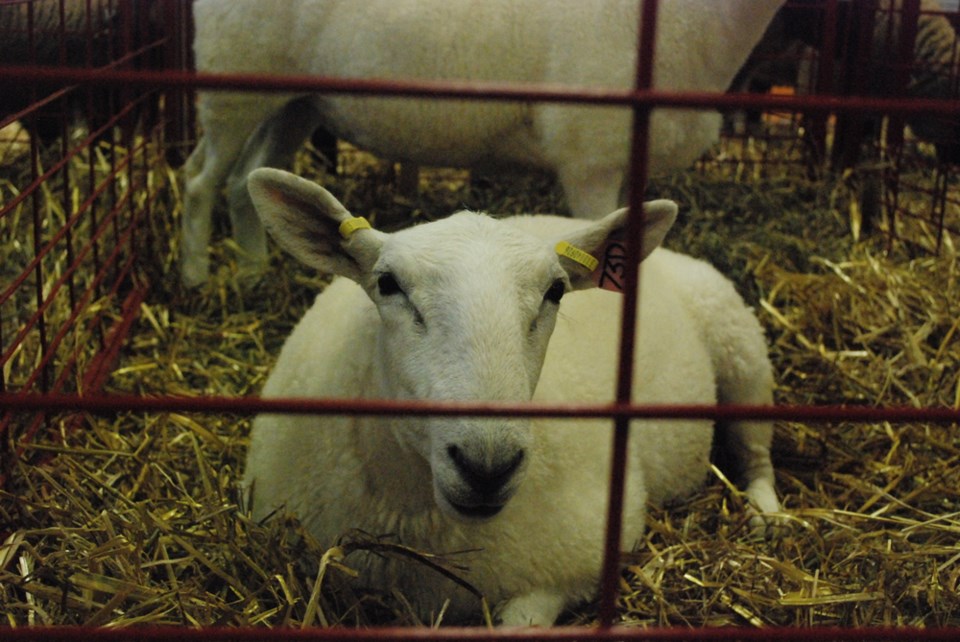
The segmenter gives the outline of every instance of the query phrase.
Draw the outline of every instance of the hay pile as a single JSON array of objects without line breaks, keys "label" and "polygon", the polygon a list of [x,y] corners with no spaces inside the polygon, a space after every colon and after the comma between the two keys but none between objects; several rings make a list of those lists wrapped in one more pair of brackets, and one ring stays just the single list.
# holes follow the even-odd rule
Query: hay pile
[{"label": "hay pile", "polygon": [[[371,547],[414,564],[456,564],[349,534],[340,549],[314,540],[289,516],[253,524],[236,487],[250,418],[238,416],[127,413],[111,417],[84,417],[82,429],[33,444],[28,450],[59,455],[43,467],[14,463],[12,479],[0,496],[0,531],[12,533],[0,550],[0,608],[6,624],[187,624],[197,626],[277,626],[425,624],[412,614],[402,595],[358,589],[350,583],[350,550]],[[777,426],[774,465],[790,525],[780,537],[758,542],[748,531],[742,498],[716,475],[703,493],[680,506],[652,510],[649,539],[626,557],[619,610],[624,621],[636,626],[887,625],[960,626],[960,441],[956,426],[785,422]],[[685,215],[669,240],[672,246],[709,258],[734,277],[767,328],[778,378],[778,403],[960,406],[960,265],[950,241],[938,257],[911,258],[885,252],[883,239],[850,240],[848,210],[834,182],[813,183],[794,175],[732,178],[728,170],[709,167],[653,184],[651,194],[677,199]],[[110,390],[142,394],[255,395],[283,339],[324,281],[277,254],[263,283],[247,290],[233,280],[234,250],[224,241],[216,247],[218,274],[202,293],[182,292],[172,272],[159,280],[110,383]],[[387,229],[403,220],[437,217],[462,206],[504,212],[559,210],[560,194],[545,176],[465,182],[462,171],[425,174],[420,196],[403,196],[392,190],[392,167],[350,154],[343,159],[347,177],[330,178],[307,152],[300,159],[299,173],[320,178],[351,207]],[[589,605],[565,617],[568,623],[591,623],[596,609]],[[179,216],[179,199],[172,184],[166,212],[172,222]]]}]

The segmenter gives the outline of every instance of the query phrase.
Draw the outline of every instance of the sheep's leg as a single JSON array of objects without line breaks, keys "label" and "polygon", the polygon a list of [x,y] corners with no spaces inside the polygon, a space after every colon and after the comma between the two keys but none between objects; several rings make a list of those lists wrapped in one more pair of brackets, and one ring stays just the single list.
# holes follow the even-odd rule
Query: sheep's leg
[{"label": "sheep's leg", "polygon": [[186,192],[181,224],[180,248],[181,272],[183,282],[189,287],[198,286],[206,280],[208,269],[207,249],[212,227],[212,211],[216,196],[216,187],[220,181],[212,180],[209,173],[205,176],[204,172],[207,162],[207,138],[201,138],[185,164]]},{"label": "sheep's leg", "polygon": [[240,154],[249,132],[255,128],[258,121],[253,119],[238,119],[227,121],[210,119],[212,122],[203,122],[203,137],[186,164],[186,180],[184,210],[181,227],[181,271],[183,282],[189,287],[197,286],[207,281],[209,265],[208,248],[212,230],[212,215],[219,191],[236,159]]},{"label": "sheep's leg", "polygon": [[543,590],[520,595],[503,603],[499,610],[498,623],[504,626],[552,626],[559,616],[566,603],[564,597],[559,593]]},{"label": "sheep's leg", "polygon": [[578,164],[577,166],[564,165],[557,172],[572,214],[576,218],[596,220],[612,212],[618,208],[621,184],[623,180],[623,172],[621,167],[583,167]]},{"label": "sheep's leg", "polygon": [[[725,440],[723,446],[734,461],[737,479],[753,506],[762,514],[779,512],[780,506],[774,486],[775,480],[770,454],[770,448],[773,432],[772,422],[763,421],[737,421],[725,425],[721,432]],[[758,527],[764,524],[762,516],[752,522]]]},{"label": "sheep's leg", "polygon": [[260,125],[248,140],[227,180],[227,197],[234,239],[241,250],[239,261],[241,273],[258,274],[263,271],[267,261],[266,234],[247,191],[246,180],[250,172],[260,167],[290,168],[298,149],[317,127],[320,116],[307,98],[291,101]]},{"label": "sheep's leg", "polygon": [[[704,273],[699,280],[701,284],[713,277],[717,282],[710,296],[692,300],[691,311],[699,317],[704,337],[708,343],[717,379],[717,399],[722,404],[769,406],[773,404],[773,374],[763,333],[757,319],[749,308],[745,307],[730,283],[718,275]],[[747,495],[753,508],[762,513],[779,513],[780,507],[775,490],[775,476],[770,454],[774,426],[768,421],[737,420],[723,423],[717,430],[719,454],[725,457],[732,476]],[[752,521],[757,528],[765,524],[762,515],[756,515]]]},{"label": "sheep's leg", "polygon": [[213,93],[201,95],[198,101],[198,114],[203,138],[186,163],[186,185],[181,240],[181,272],[184,283],[190,287],[204,283],[208,276],[209,261],[208,249],[212,228],[212,214],[221,188],[241,154],[248,137],[266,117],[288,101],[289,97],[280,96],[246,95]]},{"label": "sheep's leg", "polygon": [[[770,452],[773,433],[773,422],[740,420],[728,422],[717,431],[722,440],[721,448],[729,458],[737,481],[744,490],[752,505],[762,515],[756,515],[751,521],[756,528],[763,528],[766,524],[762,514],[779,512],[780,506],[775,489],[775,477]],[[749,360],[732,359],[729,365],[719,373],[718,394],[719,402],[748,405],[772,405],[772,386],[770,369],[767,360],[755,361],[753,367],[748,366]],[[758,344],[757,350],[766,349]]]},{"label": "sheep's leg", "polygon": [[532,132],[536,146],[548,167],[555,169],[571,212],[576,219],[597,220],[619,208],[621,192],[627,170],[631,116],[630,110],[548,104],[533,107],[534,128]]}]

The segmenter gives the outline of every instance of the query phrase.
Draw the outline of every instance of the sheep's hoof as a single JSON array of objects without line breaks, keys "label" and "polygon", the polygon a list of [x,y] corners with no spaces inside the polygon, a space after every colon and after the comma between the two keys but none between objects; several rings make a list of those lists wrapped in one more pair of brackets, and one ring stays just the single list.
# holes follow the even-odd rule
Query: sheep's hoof
[{"label": "sheep's hoof", "polygon": [[181,264],[181,280],[184,286],[189,289],[194,289],[202,286],[207,283],[209,267],[207,261],[184,260]]},{"label": "sheep's hoof", "polygon": [[759,540],[774,540],[779,539],[785,536],[790,532],[791,520],[788,516],[778,512],[763,512],[759,511],[752,504],[747,507],[749,518],[749,525],[752,536]]}]

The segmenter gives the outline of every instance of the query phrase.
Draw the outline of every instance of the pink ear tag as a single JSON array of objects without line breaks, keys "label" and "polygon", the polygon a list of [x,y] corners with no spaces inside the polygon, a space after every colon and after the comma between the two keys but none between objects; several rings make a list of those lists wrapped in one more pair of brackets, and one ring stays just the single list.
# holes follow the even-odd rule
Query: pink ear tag
[{"label": "pink ear tag", "polygon": [[625,283],[626,249],[625,243],[617,236],[610,238],[598,248],[599,266],[591,275],[594,282],[599,288],[619,293],[623,291]]}]

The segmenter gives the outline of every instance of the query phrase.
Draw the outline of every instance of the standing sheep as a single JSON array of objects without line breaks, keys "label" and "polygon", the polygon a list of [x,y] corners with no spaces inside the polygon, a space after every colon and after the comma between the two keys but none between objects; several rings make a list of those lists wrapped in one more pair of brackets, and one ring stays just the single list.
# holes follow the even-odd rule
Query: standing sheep
[{"label": "standing sheep", "polygon": [[[200,92],[197,113],[203,136],[187,164],[181,275],[188,286],[207,280],[211,214],[219,188],[225,184],[233,231],[244,267],[258,269],[266,259],[266,239],[246,192],[246,175],[258,166],[288,166],[296,149],[319,125],[336,135],[388,158],[422,164],[473,167],[528,166],[556,172],[573,214],[582,219],[615,209],[628,164],[631,117],[629,109],[533,103],[220,92]],[[280,4],[249,0],[199,0],[194,4],[197,71],[221,73],[305,74],[352,78],[508,81],[630,88],[635,84],[639,0],[364,0],[289,0]],[[661,90],[724,91],[783,0],[663,0],[659,9],[654,85]],[[657,171],[686,167],[718,138],[720,114],[690,110],[659,111],[653,113],[650,164]]]},{"label": "standing sheep", "polygon": [[[103,68],[121,56],[125,39],[140,38],[146,41],[160,25],[157,5],[129,0],[109,2],[98,0],[31,1],[0,3],[0,64]],[[44,145],[48,145],[61,136],[65,126],[82,120],[83,116],[94,119],[85,125],[92,130],[101,127],[118,111],[122,92],[108,88],[95,88],[89,96],[86,91],[73,87],[67,90],[64,97],[36,109],[31,116],[23,119],[31,134]],[[0,86],[0,120],[17,113],[58,90],[55,84],[20,83]],[[139,108],[128,121],[132,126]],[[132,31],[126,34],[125,18]],[[146,106],[152,110],[154,101]]]},{"label": "standing sheep", "polygon": [[[956,23],[950,21],[939,0],[921,0],[912,55],[905,62],[898,51],[903,35],[903,0],[880,0],[875,7],[867,3],[858,5],[849,0],[837,3],[835,24],[830,25],[835,36],[832,50],[823,50],[827,28],[822,4],[817,0],[792,0],[777,12],[760,41],[734,79],[730,90],[767,92],[772,85],[795,85],[801,91],[813,90],[844,95],[952,99],[958,98],[957,74],[960,63]],[[960,162],[960,119],[915,113],[906,117],[906,122],[919,138],[935,144],[940,161],[950,163]],[[805,77],[817,73],[815,60],[828,59],[835,69],[834,78],[828,80],[829,87],[813,87],[813,78]],[[862,21],[868,19],[873,31],[861,43]],[[857,157],[837,158],[841,169],[854,165]],[[866,129],[880,131],[874,115],[866,119]],[[747,114],[747,123],[759,123],[759,111]],[[854,131],[857,141],[866,132]],[[850,118],[848,114],[839,114],[841,122]],[[855,146],[850,152],[860,152]]]},{"label": "standing sheep", "polygon": [[[594,287],[589,269],[555,252],[559,240],[591,253],[626,225],[625,208],[594,222],[539,215],[496,219],[468,212],[391,234],[367,228],[321,187],[282,171],[263,168],[251,173],[248,187],[264,224],[281,246],[305,264],[340,276],[322,292],[285,344],[263,392],[265,397],[318,397],[519,402],[608,402],[614,397],[621,296]],[[468,551],[457,560],[470,568],[464,578],[485,595],[504,624],[551,625],[564,608],[589,599],[596,593],[601,564],[611,449],[610,420],[443,417],[261,415],[255,419],[243,483],[252,493],[254,518],[261,519],[281,507],[294,513],[327,546],[350,529],[397,537],[402,544],[437,553]],[[772,376],[762,330],[729,281],[704,262],[657,247],[675,218],[676,206],[667,200],[647,203],[634,394],[636,403],[772,403]],[[644,535],[646,502],[660,503],[692,494],[706,479],[714,426],[706,420],[633,421],[623,531],[628,547]],[[366,585],[399,588],[426,619],[450,598],[447,620],[475,620],[481,611],[474,596],[426,568],[366,553],[351,561]],[[772,433],[770,422],[733,422],[725,429],[726,447],[738,461],[741,482],[755,507],[765,514],[779,510],[769,452]]]}]

